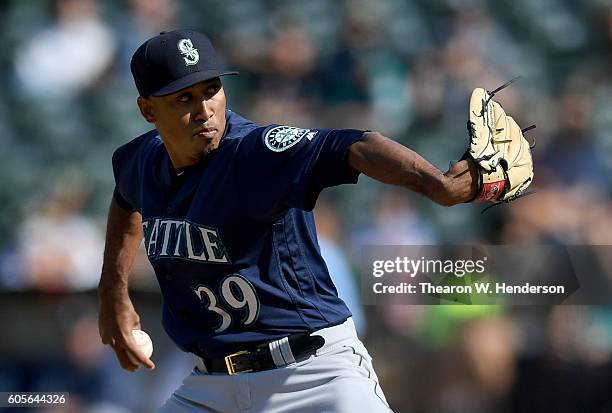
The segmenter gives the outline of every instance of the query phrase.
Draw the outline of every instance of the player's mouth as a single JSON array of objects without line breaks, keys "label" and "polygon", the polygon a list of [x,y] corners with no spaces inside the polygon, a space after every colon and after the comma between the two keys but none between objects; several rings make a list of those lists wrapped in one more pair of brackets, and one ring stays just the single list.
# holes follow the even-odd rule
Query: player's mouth
[{"label": "player's mouth", "polygon": [[217,129],[213,128],[199,128],[195,131],[194,135],[202,138],[209,139],[213,139],[217,134]]}]

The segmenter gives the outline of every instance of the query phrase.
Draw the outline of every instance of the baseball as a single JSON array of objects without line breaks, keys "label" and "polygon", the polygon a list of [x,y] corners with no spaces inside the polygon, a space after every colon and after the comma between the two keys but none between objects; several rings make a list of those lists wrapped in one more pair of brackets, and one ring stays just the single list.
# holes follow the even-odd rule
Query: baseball
[{"label": "baseball", "polygon": [[[150,358],[153,352],[153,344],[151,339],[149,335],[145,332],[141,330],[135,329],[131,331],[136,343],[147,358]],[[135,364],[141,364],[130,352],[127,352],[128,358]]]}]

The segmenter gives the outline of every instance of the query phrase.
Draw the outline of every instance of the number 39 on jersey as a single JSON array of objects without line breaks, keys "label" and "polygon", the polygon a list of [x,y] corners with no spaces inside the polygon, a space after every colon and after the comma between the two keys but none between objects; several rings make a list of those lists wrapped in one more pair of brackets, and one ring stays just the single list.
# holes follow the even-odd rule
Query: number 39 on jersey
[{"label": "number 39 on jersey", "polygon": [[193,289],[195,293],[206,310],[216,313],[219,317],[219,321],[213,328],[215,333],[221,333],[230,327],[234,320],[232,314],[243,314],[239,321],[241,326],[249,326],[255,322],[259,313],[259,301],[254,288],[251,283],[239,274],[230,274],[224,278],[220,284],[219,291],[214,291],[210,288],[201,284]]}]

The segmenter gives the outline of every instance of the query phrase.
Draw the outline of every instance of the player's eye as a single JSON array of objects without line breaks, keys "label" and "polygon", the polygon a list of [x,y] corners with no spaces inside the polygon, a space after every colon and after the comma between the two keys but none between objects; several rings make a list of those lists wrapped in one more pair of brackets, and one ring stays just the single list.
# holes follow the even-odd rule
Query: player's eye
[{"label": "player's eye", "polygon": [[206,98],[210,98],[212,97],[219,91],[220,87],[218,84],[213,84],[206,89],[205,94]]},{"label": "player's eye", "polygon": [[180,102],[187,102],[192,99],[190,98],[192,97],[190,93],[184,93],[180,95],[179,95],[177,99]]}]

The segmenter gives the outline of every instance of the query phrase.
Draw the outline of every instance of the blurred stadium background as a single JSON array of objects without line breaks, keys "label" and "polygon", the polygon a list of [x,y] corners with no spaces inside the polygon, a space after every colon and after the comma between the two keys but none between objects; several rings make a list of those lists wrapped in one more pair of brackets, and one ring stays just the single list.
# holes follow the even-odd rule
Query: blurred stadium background
[{"label": "blurred stadium background", "polygon": [[[515,307],[489,306],[360,306],[358,287],[360,247],[365,244],[536,243],[610,245],[612,240],[612,6],[611,0],[348,0],[344,1],[216,0],[6,0],[0,3],[0,295],[0,391],[70,391],[70,404],[44,412],[150,412],[160,405],[191,369],[190,357],[177,351],[161,330],[158,288],[144,256],[138,258],[133,276],[133,300],[156,344],[154,372],[125,373],[98,338],[96,288],[101,262],[106,210],[114,187],[110,161],[114,148],[151,128],[139,115],[128,63],[140,42],[162,30],[189,26],[209,33],[228,66],[240,70],[242,75],[224,80],[230,108],[258,122],[313,127],[347,127],[377,130],[416,150],[443,169],[465,149],[466,102],[473,87],[493,88],[519,74],[523,79],[499,95],[507,110],[525,127],[535,122],[536,195],[480,215],[480,206],[464,205],[446,209],[413,195],[361,177],[359,185],[326,191],[316,209],[322,249],[342,295],[353,311],[362,337],[370,349],[389,401],[396,412],[612,412],[612,309],[602,306]],[[612,274],[611,255],[602,254],[600,265]]]}]

